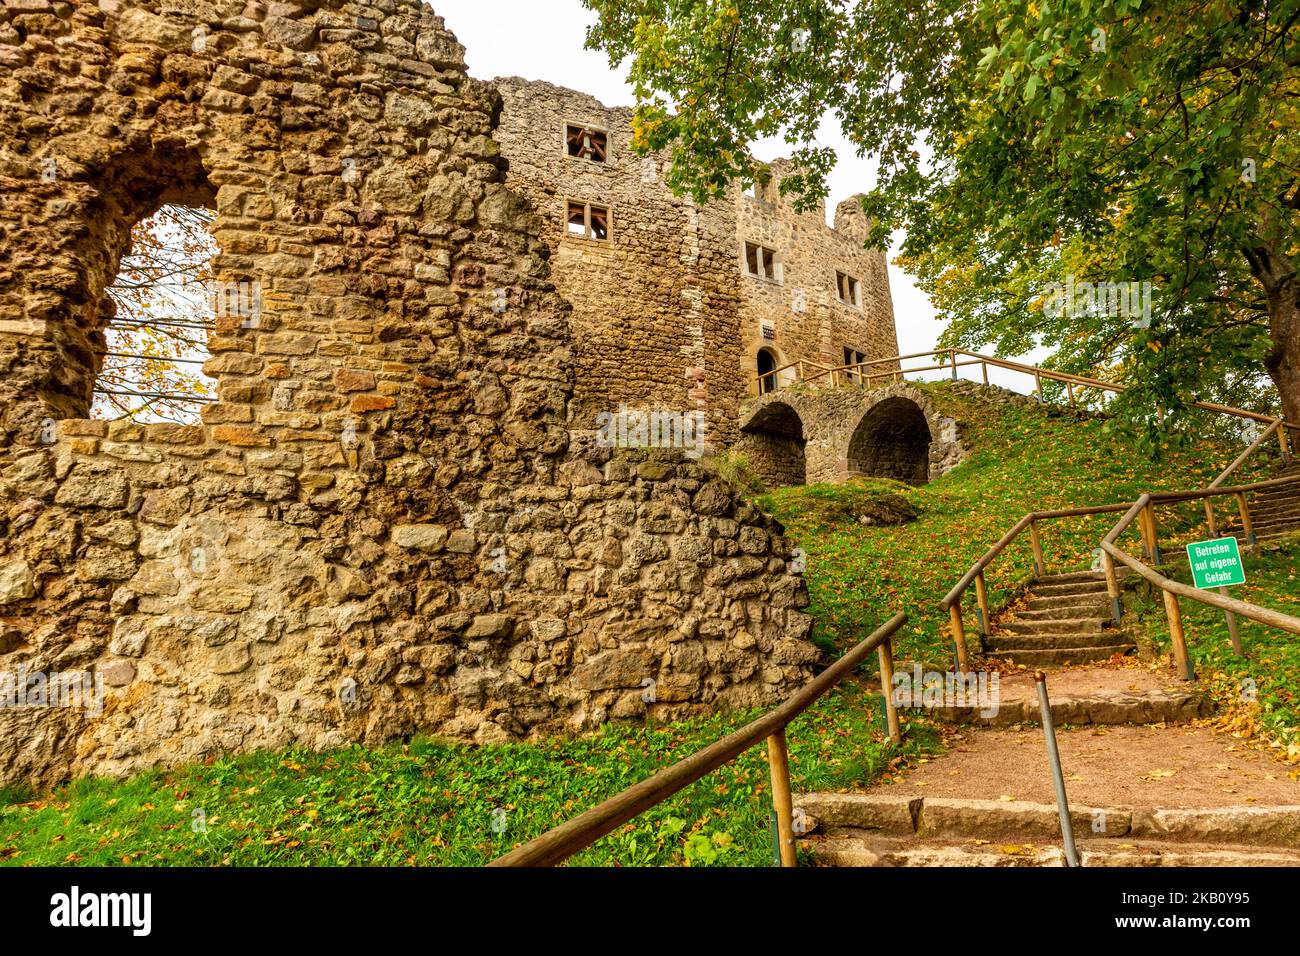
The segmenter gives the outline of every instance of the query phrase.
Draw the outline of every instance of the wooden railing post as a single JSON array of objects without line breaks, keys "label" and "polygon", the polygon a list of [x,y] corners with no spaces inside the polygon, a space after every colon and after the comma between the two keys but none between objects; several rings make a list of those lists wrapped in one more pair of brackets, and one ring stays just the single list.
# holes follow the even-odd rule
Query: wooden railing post
[{"label": "wooden railing post", "polygon": [[963,673],[967,672],[969,666],[960,598],[951,605],[950,614],[954,641],[956,645],[957,663],[958,670]]},{"label": "wooden railing post", "polygon": [[1140,527],[1142,534],[1144,553],[1156,566],[1160,566],[1162,562],[1158,541],[1158,535],[1153,504],[1148,504],[1142,511],[1139,518]]},{"label": "wooden railing post", "polygon": [[1035,390],[1040,403],[1044,401],[1041,373],[1036,369],[1034,373],[1035,377]]},{"label": "wooden railing post", "polygon": [[1036,577],[1041,577],[1045,575],[1045,561],[1043,553],[1041,537],[1036,520],[1031,522],[1029,527],[1034,558],[1034,567]]},{"label": "wooden railing post", "polygon": [[1113,557],[1103,549],[1101,557],[1106,579],[1108,595],[1110,599],[1112,615],[1115,623],[1118,627],[1122,622],[1123,609],[1122,602],[1122,597]]},{"label": "wooden railing post", "polygon": [[1148,519],[1148,524],[1150,529],[1151,543],[1151,553],[1155,566],[1161,566],[1163,562],[1158,537],[1158,525],[1155,511],[1154,502],[1147,505]]},{"label": "wooden railing post", "polygon": [[1204,499],[1204,505],[1207,523],[1211,537],[1217,537],[1217,530],[1216,519],[1212,503],[1212,498],[1208,497]]},{"label": "wooden railing post", "polygon": [[893,744],[898,745],[902,743],[901,727],[896,702],[893,695],[893,679],[894,671],[893,664],[892,641],[887,640],[878,646],[879,667],[889,738]]},{"label": "wooden railing post", "polygon": [[987,387],[990,383],[989,380],[988,363],[981,360],[981,365],[983,376],[983,382]]},{"label": "wooden railing post", "polygon": [[773,805],[776,817],[781,867],[797,867],[797,857],[793,827],[793,804],[789,772],[788,749],[784,727],[768,738],[768,755],[772,789]]},{"label": "wooden railing post", "polygon": [[1244,492],[1240,492],[1236,495],[1243,531],[1248,547],[1253,550],[1258,550],[1258,540],[1253,530],[1253,524],[1247,500]]},{"label": "wooden railing post", "polygon": [[957,357],[955,349],[949,349],[949,359],[952,364],[951,373],[951,377],[953,381],[956,381],[958,377]]},{"label": "wooden railing post", "polygon": [[984,573],[980,570],[975,580],[980,629],[984,636],[990,636],[989,607],[987,589]]},{"label": "wooden railing post", "polygon": [[1173,646],[1176,668],[1183,678],[1190,681],[1195,679],[1186,644],[1181,614],[1177,596],[1170,591],[1162,589],[1163,598]]},{"label": "wooden railing post", "polygon": [[1277,430],[1282,460],[1284,464],[1289,463],[1290,455],[1288,437],[1288,430],[1283,424]]}]

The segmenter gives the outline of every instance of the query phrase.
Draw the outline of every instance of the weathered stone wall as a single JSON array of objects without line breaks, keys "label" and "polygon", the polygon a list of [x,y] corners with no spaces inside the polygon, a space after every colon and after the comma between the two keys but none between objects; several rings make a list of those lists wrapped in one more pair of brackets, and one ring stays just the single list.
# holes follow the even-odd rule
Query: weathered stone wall
[{"label": "weathered stone wall", "polygon": [[[506,187],[493,125],[501,103],[493,87],[466,78],[462,50],[431,10],[416,1],[271,3],[217,0],[82,4],[25,0],[0,13],[0,673],[94,672],[105,687],[102,712],[62,707],[0,707],[0,779],[49,783],[79,772],[121,773],[228,751],[299,743],[317,748],[420,731],[482,741],[591,727],[607,719],[771,702],[808,677],[806,591],[785,566],[789,548],[778,527],[692,460],[572,445],[567,427],[573,363],[569,309],[548,281],[548,251],[529,205]],[[222,321],[209,343],[220,397],[197,427],[85,421],[111,307],[105,296],[135,221],[172,200],[213,202],[220,279],[261,283],[264,302],[259,322]]]},{"label": "weathered stone wall", "polygon": [[[899,353],[884,250],[865,246],[870,227],[856,195],[838,205],[833,228],[827,227],[824,204],[803,214],[794,210],[793,201],[780,196],[777,184],[790,167],[786,160],[770,163],[771,183],[751,196],[736,192],[738,233],[737,256],[744,255],[744,241],[757,242],[778,252],[781,268],[778,282],[741,274],[746,395],[758,395],[755,363],[759,350],[766,347],[775,353],[778,367],[804,359],[833,369],[845,364],[844,349],[848,347],[873,359],[891,358]],[[860,305],[845,304],[836,296],[836,271],[855,277],[860,285]],[[774,340],[763,339],[764,323],[775,331]],[[873,367],[879,373],[898,367],[896,362]]]},{"label": "weathered stone wall", "polygon": [[[493,81],[503,94],[504,107],[497,136],[508,165],[507,182],[529,200],[542,219],[543,237],[553,249],[552,276],[562,296],[573,305],[576,387],[572,411],[574,428],[594,428],[597,414],[617,411],[619,406],[705,412],[711,445],[734,441],[739,403],[746,391],[739,377],[741,324],[733,210],[720,202],[701,207],[674,195],[663,180],[668,167],[666,156],[640,157],[631,150],[631,109],[607,108],[593,97],[546,83],[507,78]],[[612,223],[607,241],[570,236],[565,229],[568,201],[595,202],[611,209]],[[609,149],[605,163],[568,155],[563,134],[568,123],[594,126],[609,133]]]},{"label": "weathered stone wall", "polygon": [[[543,235],[554,248],[553,275],[560,291],[574,306],[575,349],[578,355],[574,427],[592,428],[596,415],[620,406],[705,410],[713,443],[720,447],[736,440],[740,400],[757,392],[757,355],[766,347],[782,365],[803,359],[830,366],[842,365],[845,346],[877,359],[898,354],[884,251],[864,247],[869,227],[856,196],[838,206],[834,230],[826,225],[825,208],[800,214],[778,195],[777,185],[789,163],[772,163],[770,183],[755,198],[734,187],[731,200],[700,206],[672,194],[664,179],[670,161],[666,152],[643,158],[632,151],[632,109],[607,107],[587,94],[515,77],[496,80],[506,102],[498,135],[508,166],[508,182],[527,197],[543,219]],[[566,235],[567,202],[595,202],[611,210],[610,238],[601,241]],[[568,123],[606,131],[610,146],[604,163],[568,155],[563,134]],[[771,281],[746,274],[744,242],[757,242],[778,253],[780,278]],[[854,276],[861,284],[861,308],[836,300],[836,270]]]}]

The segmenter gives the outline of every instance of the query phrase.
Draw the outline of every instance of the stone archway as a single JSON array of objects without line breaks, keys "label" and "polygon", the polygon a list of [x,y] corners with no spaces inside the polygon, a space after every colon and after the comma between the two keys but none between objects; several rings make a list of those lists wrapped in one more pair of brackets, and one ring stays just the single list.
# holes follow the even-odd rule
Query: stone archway
[{"label": "stone archway", "polygon": [[774,402],[763,406],[742,428],[741,438],[737,445],[738,451],[745,456],[752,470],[770,487],[785,487],[805,484],[807,479],[806,440],[802,419],[792,406],[782,402]]},{"label": "stone archway", "polygon": [[[879,474],[918,484],[939,477],[958,465],[967,455],[958,420],[940,410],[924,390],[907,383],[896,383],[880,388],[787,388],[748,400],[742,408],[739,441],[735,447],[760,467],[782,447],[778,439],[796,439],[803,455],[802,484],[843,481],[854,474]],[[769,483],[790,484],[788,469],[778,482],[765,478]],[[799,431],[790,425],[797,418]]]},{"label": "stone archway", "polygon": [[849,441],[847,456],[849,474],[887,478],[917,485],[926,483],[930,476],[930,452],[933,439],[925,413],[917,403],[906,397],[894,396],[877,403],[861,418]]}]

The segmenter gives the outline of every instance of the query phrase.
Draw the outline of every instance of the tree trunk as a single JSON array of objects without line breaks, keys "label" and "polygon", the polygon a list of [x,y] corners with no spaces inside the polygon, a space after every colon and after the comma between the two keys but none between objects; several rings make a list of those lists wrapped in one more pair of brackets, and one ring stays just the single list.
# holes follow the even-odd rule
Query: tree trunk
[{"label": "tree trunk", "polygon": [[1261,243],[1245,251],[1253,273],[1263,286],[1267,299],[1272,349],[1265,359],[1266,368],[1280,394],[1284,416],[1288,422],[1300,424],[1300,285],[1294,265],[1271,243]]}]

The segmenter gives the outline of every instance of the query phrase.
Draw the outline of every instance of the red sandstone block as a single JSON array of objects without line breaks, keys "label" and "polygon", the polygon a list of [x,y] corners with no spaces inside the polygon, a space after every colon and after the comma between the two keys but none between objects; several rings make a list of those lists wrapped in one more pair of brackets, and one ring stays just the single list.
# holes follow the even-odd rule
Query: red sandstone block
[{"label": "red sandstone block", "polygon": [[373,395],[357,395],[353,399],[351,407],[354,412],[361,413],[391,409],[397,404],[395,398]]},{"label": "red sandstone block", "polygon": [[192,445],[202,444],[206,435],[203,427],[166,423],[155,423],[144,425],[144,440],[148,442],[171,444]]},{"label": "red sandstone block", "polygon": [[82,437],[103,438],[108,436],[108,422],[80,419],[71,419],[58,422],[58,433],[64,437]]},{"label": "red sandstone block", "polygon": [[376,376],[371,372],[348,369],[339,369],[335,376],[335,383],[339,390],[345,392],[356,392],[373,390],[376,386]]},{"label": "red sandstone block", "polygon": [[270,437],[255,430],[226,425],[221,425],[213,429],[212,436],[215,441],[240,447],[268,447],[272,444]]}]

